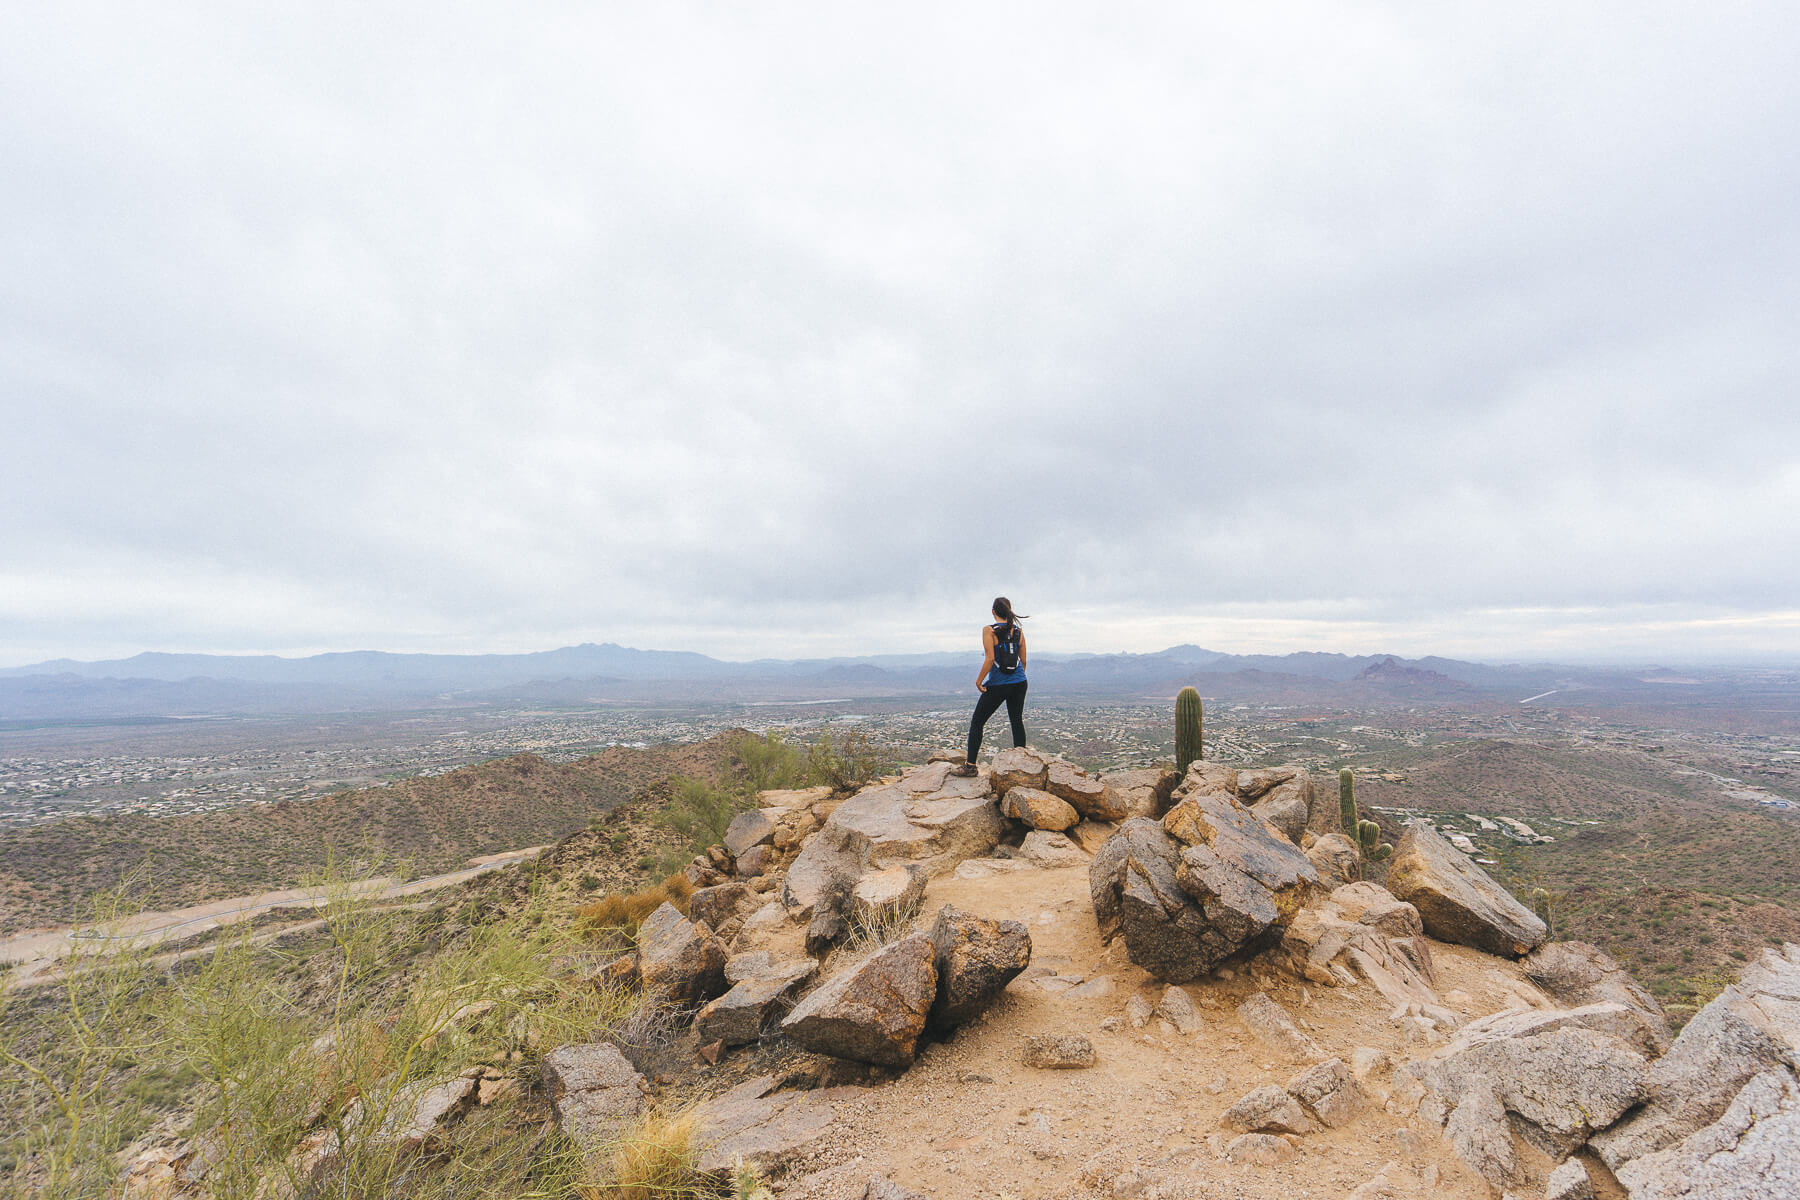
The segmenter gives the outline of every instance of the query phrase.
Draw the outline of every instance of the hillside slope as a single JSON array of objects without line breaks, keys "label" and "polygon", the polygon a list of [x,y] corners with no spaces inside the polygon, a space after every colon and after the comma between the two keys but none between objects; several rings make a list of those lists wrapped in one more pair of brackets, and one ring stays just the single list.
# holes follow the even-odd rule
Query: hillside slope
[{"label": "hillside slope", "polygon": [[620,746],[562,765],[525,753],[462,768],[444,774],[302,801],[240,807],[164,818],[140,816],[78,817],[0,834],[0,934],[68,922],[93,893],[135,876],[134,896],[142,908],[171,908],[291,885],[333,856],[348,860],[408,860],[415,874],[453,870],[471,857],[555,841],[674,774],[713,777],[729,759],[730,733],[700,743],[637,749]]}]

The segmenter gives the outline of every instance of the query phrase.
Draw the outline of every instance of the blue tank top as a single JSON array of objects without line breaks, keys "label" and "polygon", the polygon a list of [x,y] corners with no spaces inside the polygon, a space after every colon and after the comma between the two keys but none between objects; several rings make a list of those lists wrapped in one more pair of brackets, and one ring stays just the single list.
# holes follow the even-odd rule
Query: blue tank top
[{"label": "blue tank top", "polygon": [[[1003,623],[998,623],[992,626],[996,640],[996,664],[990,671],[985,681],[985,686],[992,686],[1018,683],[1026,680],[1026,674],[1022,663],[1018,663],[1014,670],[1008,672],[1001,669],[998,661],[1004,644],[1008,638],[1007,626]],[[1021,632],[1015,624],[1010,634],[1014,660],[1018,662]]]}]

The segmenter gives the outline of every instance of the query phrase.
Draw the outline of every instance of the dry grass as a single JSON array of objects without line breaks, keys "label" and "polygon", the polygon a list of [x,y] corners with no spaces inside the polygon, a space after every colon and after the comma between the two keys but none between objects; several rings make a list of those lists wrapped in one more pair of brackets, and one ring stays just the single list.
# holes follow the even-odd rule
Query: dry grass
[{"label": "dry grass", "polygon": [[729,1179],[722,1174],[698,1170],[697,1122],[691,1114],[668,1116],[653,1112],[645,1115],[617,1146],[604,1168],[604,1178],[594,1178],[576,1189],[584,1200],[706,1200],[731,1195]]},{"label": "dry grass", "polygon": [[580,928],[597,933],[608,930],[624,930],[633,934],[643,920],[664,903],[670,903],[685,915],[695,887],[685,874],[676,871],[658,885],[630,893],[609,895],[578,909],[576,915]]}]

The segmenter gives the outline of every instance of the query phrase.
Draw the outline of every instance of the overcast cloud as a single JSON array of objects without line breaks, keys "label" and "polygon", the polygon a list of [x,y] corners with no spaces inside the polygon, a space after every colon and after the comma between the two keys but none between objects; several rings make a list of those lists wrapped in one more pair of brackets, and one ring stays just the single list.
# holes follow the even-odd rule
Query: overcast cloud
[{"label": "overcast cloud", "polygon": [[593,639],[746,657],[957,648],[969,642],[995,592],[1014,598],[1044,649],[1386,650],[1483,658],[1800,659],[1800,20],[1791,4],[1657,4],[923,5],[8,5],[0,78],[0,665],[141,651],[525,650]]}]

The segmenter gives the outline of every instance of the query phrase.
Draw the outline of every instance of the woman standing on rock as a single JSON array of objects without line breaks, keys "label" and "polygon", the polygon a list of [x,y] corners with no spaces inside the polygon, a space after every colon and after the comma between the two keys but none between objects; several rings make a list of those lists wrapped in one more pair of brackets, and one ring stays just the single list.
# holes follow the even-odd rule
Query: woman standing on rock
[{"label": "woman standing on rock", "polygon": [[1027,687],[1026,675],[1027,651],[1023,632],[1018,622],[1024,618],[1014,613],[1008,598],[998,597],[993,602],[992,613],[997,622],[982,629],[984,660],[976,684],[980,695],[970,724],[966,760],[954,773],[963,777],[977,774],[976,762],[985,724],[1003,702],[1007,707],[1014,747],[1026,746],[1023,711]]}]

